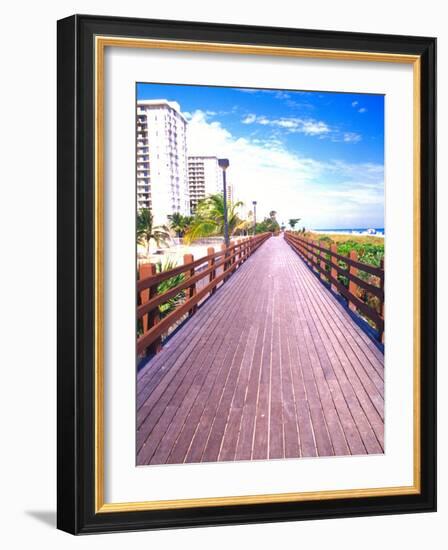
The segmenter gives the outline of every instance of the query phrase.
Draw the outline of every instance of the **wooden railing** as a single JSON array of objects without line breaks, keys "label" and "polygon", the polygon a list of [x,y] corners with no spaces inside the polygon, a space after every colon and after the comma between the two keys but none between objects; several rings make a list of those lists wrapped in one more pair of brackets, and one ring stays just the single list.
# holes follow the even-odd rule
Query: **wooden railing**
[{"label": "wooden railing", "polygon": [[[382,259],[380,268],[375,266],[358,261],[357,251],[352,250],[349,256],[345,256],[337,252],[337,244],[332,244],[329,248],[323,241],[315,242],[291,232],[285,232],[285,239],[290,245],[304,260],[311,268],[317,272],[322,280],[330,284],[333,291],[337,292],[345,298],[350,309],[371,321],[375,326],[378,333],[378,339],[383,342],[384,334],[384,264]],[[365,278],[361,277],[359,272],[363,272]],[[348,285],[344,284],[344,280],[348,280]]]},{"label": "wooden railing", "polygon": [[[211,246],[207,250],[207,255],[196,260],[191,254],[184,255],[184,264],[167,271],[157,273],[155,264],[141,264],[139,270],[139,279],[137,283],[137,320],[141,322],[142,333],[137,339],[137,355],[157,353],[161,350],[162,338],[169,330],[186,316],[194,314],[200,302],[215,292],[219,284],[225,283],[238,267],[270,237],[272,233],[265,233],[252,237],[248,237],[234,245],[232,241],[229,247],[222,245],[221,250],[217,252]],[[181,302],[175,309],[162,318],[160,314],[160,307],[179,296],[183,296]],[[183,280],[175,286],[164,292],[159,293],[160,284],[181,274]]]}]

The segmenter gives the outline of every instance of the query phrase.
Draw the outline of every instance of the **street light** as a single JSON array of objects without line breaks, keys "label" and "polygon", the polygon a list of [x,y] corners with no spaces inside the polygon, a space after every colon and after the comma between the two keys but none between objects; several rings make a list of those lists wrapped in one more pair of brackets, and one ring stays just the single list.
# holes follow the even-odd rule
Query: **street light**
[{"label": "street light", "polygon": [[218,159],[218,166],[222,169],[223,177],[223,192],[224,226],[224,241],[226,246],[228,247],[230,243],[229,238],[228,223],[227,200],[227,191],[226,174],[226,170],[229,165],[229,159]]},{"label": "street light", "polygon": [[256,231],[256,209],[257,201],[253,201],[252,203],[254,208],[254,222],[253,231],[255,237]]}]

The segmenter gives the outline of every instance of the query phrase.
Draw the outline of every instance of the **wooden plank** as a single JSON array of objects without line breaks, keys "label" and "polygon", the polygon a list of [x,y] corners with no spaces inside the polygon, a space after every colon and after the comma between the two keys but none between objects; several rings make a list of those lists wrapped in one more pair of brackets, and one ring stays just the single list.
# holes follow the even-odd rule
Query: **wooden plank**
[{"label": "wooden plank", "polygon": [[[285,306],[288,295],[287,289],[289,285],[287,285],[284,276],[279,279],[279,292],[283,299],[279,301],[279,317],[281,322],[279,324],[279,339],[280,343],[279,356],[281,371],[282,416],[283,422],[283,434],[284,458],[294,458],[302,456],[302,451],[300,447],[299,426],[299,421],[297,411],[296,397],[293,384],[291,358],[285,320],[290,317],[287,315]],[[283,258],[279,269],[285,269]]]},{"label": "wooden plank", "polygon": [[271,360],[272,322],[273,297],[271,292],[268,297],[268,301],[266,309],[267,322],[265,330],[261,356],[261,363],[256,404],[256,411],[253,444],[252,459],[265,459],[269,457],[269,414],[270,404],[269,400],[270,394],[270,374]]},{"label": "wooden plank", "polygon": [[257,281],[260,294],[260,299],[255,302],[255,310],[254,315],[258,317],[259,322],[251,371],[247,387],[246,395],[242,413],[240,432],[235,455],[235,460],[248,460],[252,458],[256,411],[260,375],[262,364],[262,358],[263,346],[266,335],[266,326],[268,322],[268,316],[266,312],[268,297],[266,289],[266,285]]},{"label": "wooden plank", "polygon": [[232,460],[235,458],[238,439],[240,431],[244,404],[253,361],[257,336],[257,328],[252,325],[247,333],[246,345],[243,358],[229,411],[218,457],[220,461]]},{"label": "wooden plank", "polygon": [[280,316],[280,303],[282,299],[279,282],[282,277],[280,262],[274,261],[271,269],[272,273],[272,290],[274,298],[273,303],[273,329],[271,345],[270,386],[269,438],[269,458],[284,458],[283,404],[282,381],[281,370],[282,372],[282,363],[280,339],[280,324],[285,321]]}]

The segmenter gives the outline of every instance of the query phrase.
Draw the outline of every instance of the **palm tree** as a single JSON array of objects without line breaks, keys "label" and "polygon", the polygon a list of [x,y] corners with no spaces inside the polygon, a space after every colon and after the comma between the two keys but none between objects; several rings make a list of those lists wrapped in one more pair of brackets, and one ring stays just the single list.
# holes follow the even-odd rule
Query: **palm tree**
[{"label": "palm tree", "polygon": [[302,218],[297,218],[295,219],[289,219],[289,224],[292,229],[293,230],[294,230],[296,225],[300,220]]},{"label": "palm tree", "polygon": [[149,209],[146,208],[139,211],[137,215],[137,243],[146,246],[146,252],[149,256],[149,249],[151,241],[154,240],[157,246],[165,245],[170,238],[169,231],[166,226],[153,226],[153,215]]},{"label": "palm tree", "polygon": [[273,210],[269,212],[269,216],[272,221],[276,221],[276,218],[277,212]]},{"label": "palm tree", "polygon": [[247,235],[253,232],[254,226],[254,214],[252,211],[248,211],[246,219],[241,221],[241,222],[235,230],[234,233],[236,234],[243,235]]},{"label": "palm tree", "polygon": [[[224,201],[222,193],[218,193],[207,197],[199,202],[197,206],[195,216],[185,234],[185,241],[188,245],[195,240],[214,235],[222,235],[224,232]],[[233,204],[228,202],[227,207],[227,213],[229,234],[233,234],[241,228],[242,228],[243,222],[237,214],[237,210],[243,203],[239,201]]]},{"label": "palm tree", "polygon": [[185,232],[192,221],[192,217],[183,215],[178,212],[167,216],[170,222],[170,227],[172,231],[174,231],[179,238],[182,237]]}]

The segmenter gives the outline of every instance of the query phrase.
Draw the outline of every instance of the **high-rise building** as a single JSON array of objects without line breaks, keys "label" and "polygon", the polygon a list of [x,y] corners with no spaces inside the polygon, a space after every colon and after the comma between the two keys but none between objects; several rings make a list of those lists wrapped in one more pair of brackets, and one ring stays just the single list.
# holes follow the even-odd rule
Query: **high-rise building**
[{"label": "high-rise building", "polygon": [[137,165],[137,209],[151,208],[155,225],[166,224],[168,220],[168,215],[178,212],[184,215],[190,215],[190,202],[188,178],[186,134],[187,121],[180,111],[179,103],[162,100],[137,100],[137,130],[136,143]]},{"label": "high-rise building", "polygon": [[222,188],[222,177],[221,170],[218,165],[218,160],[216,156],[188,156],[188,173],[190,200],[191,211],[194,212],[199,201],[205,198],[206,196],[220,192]]}]

